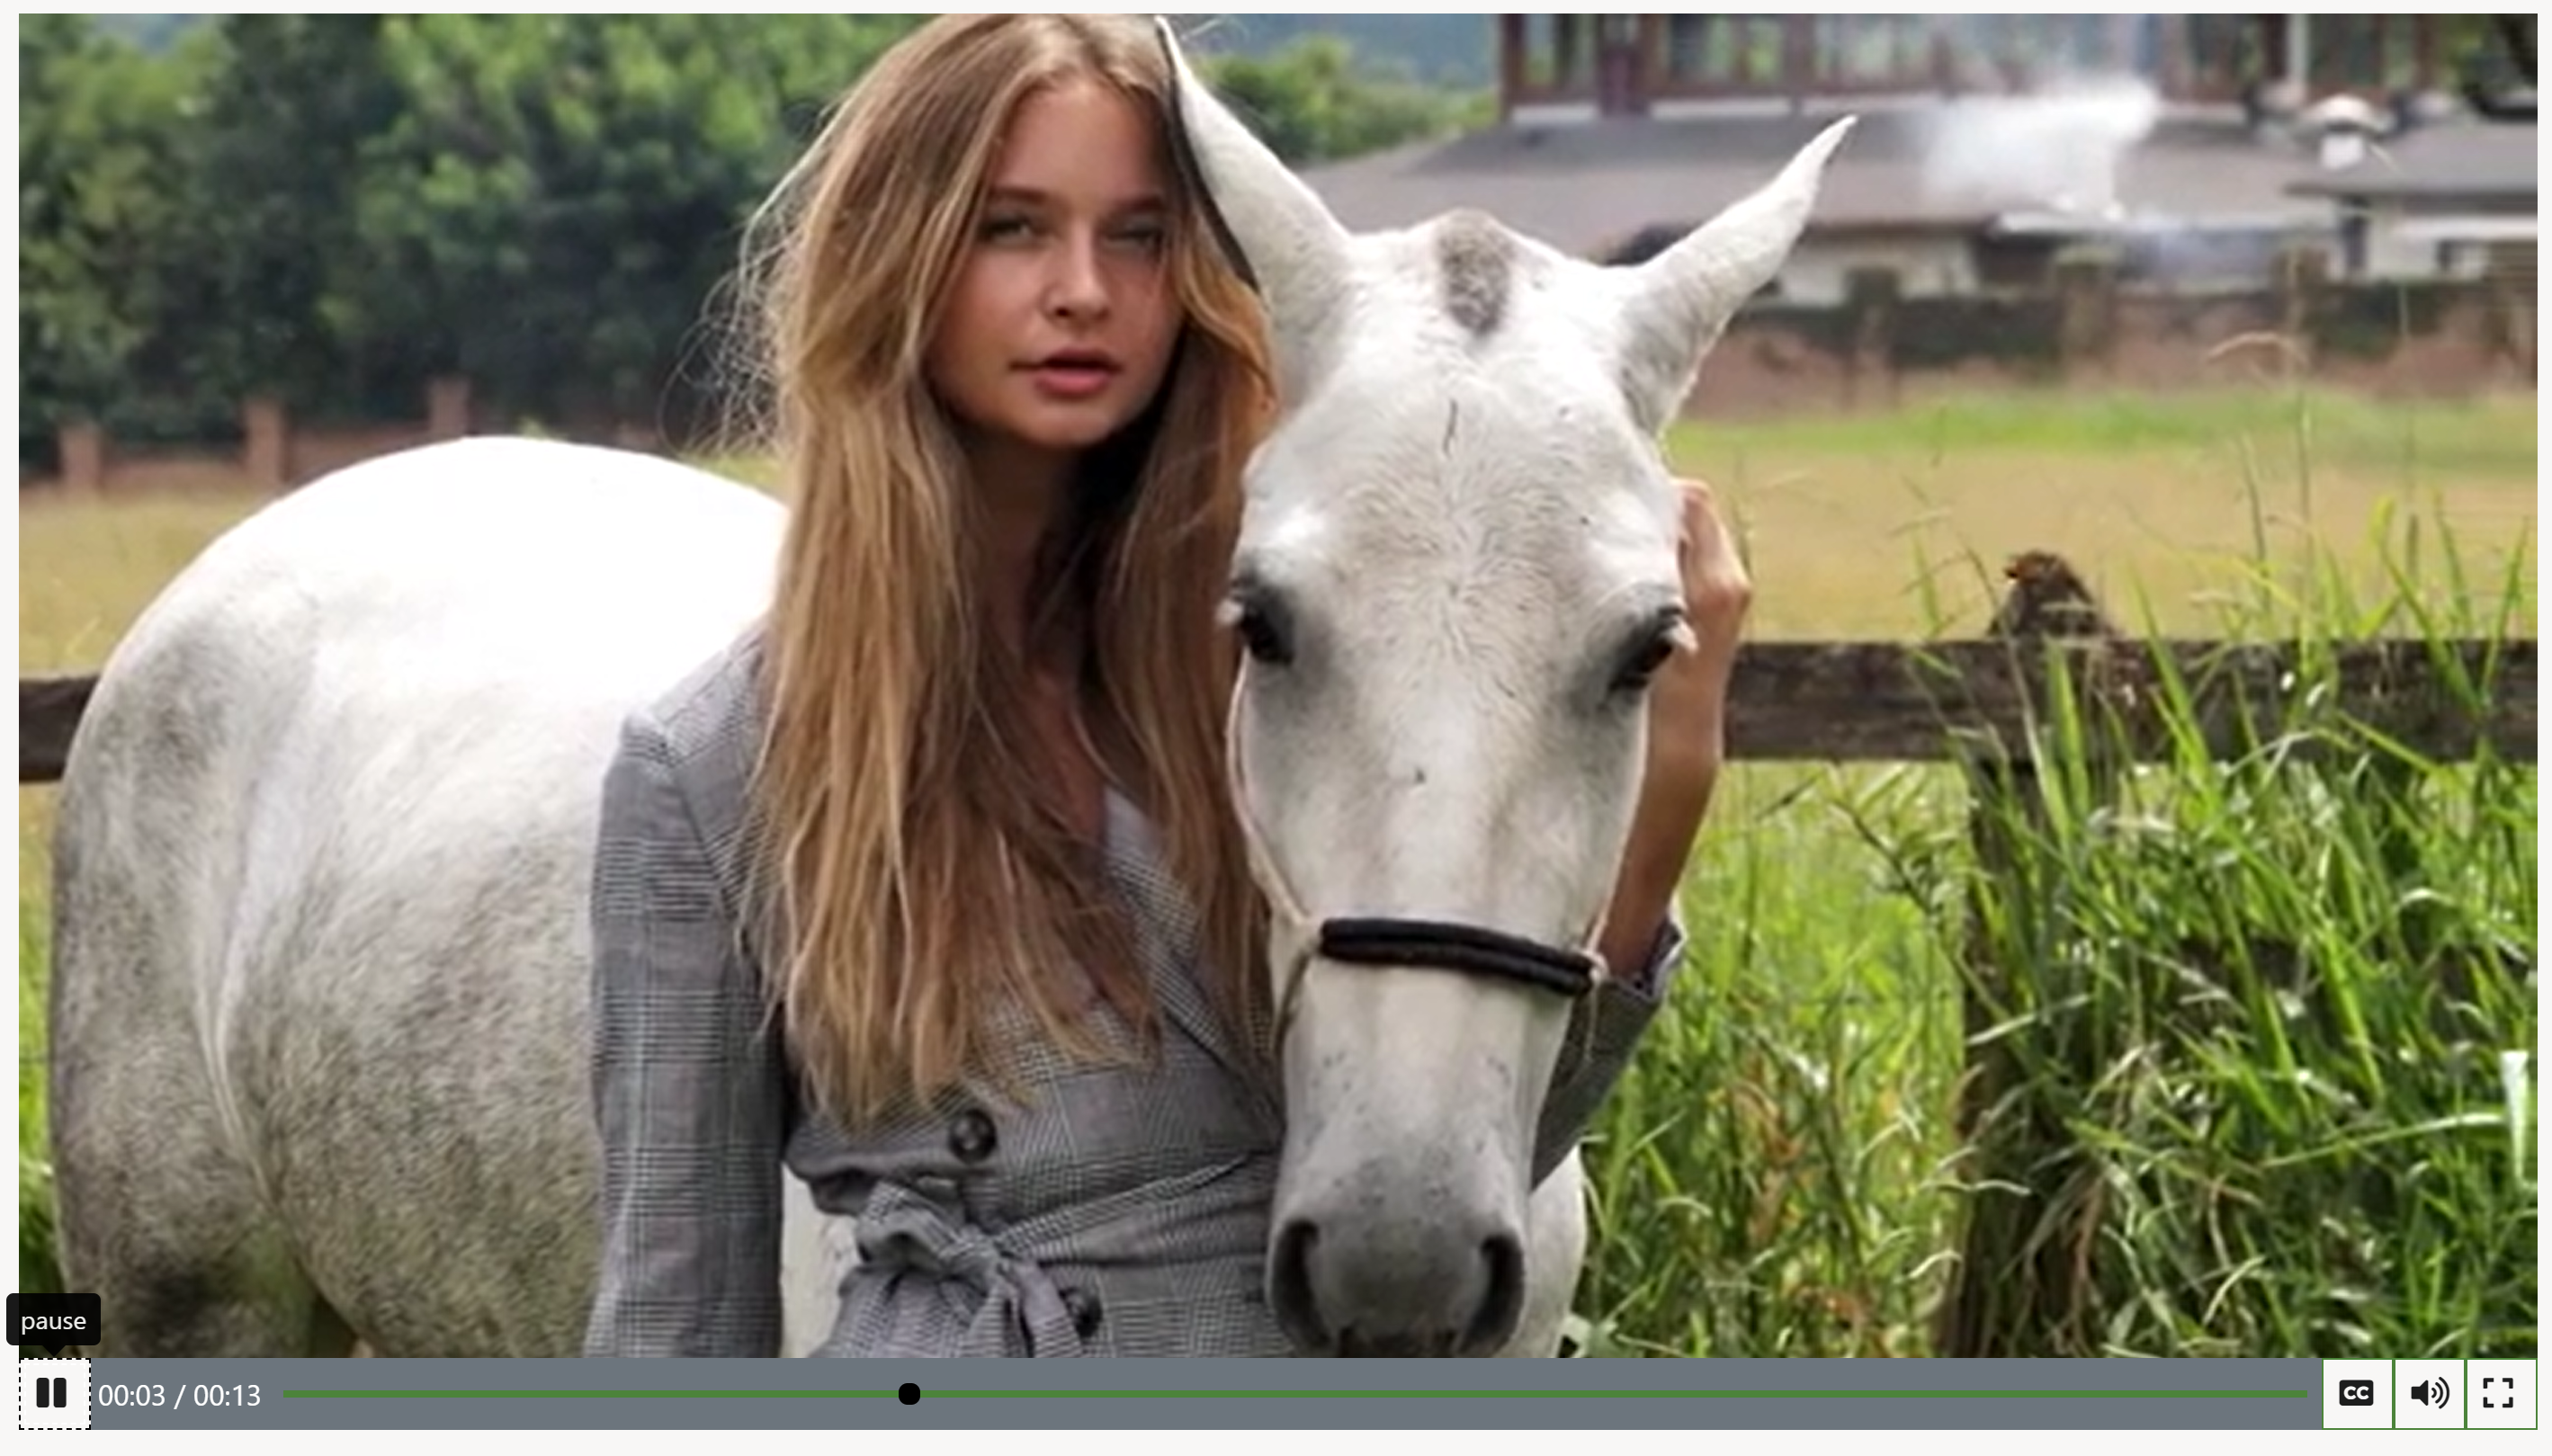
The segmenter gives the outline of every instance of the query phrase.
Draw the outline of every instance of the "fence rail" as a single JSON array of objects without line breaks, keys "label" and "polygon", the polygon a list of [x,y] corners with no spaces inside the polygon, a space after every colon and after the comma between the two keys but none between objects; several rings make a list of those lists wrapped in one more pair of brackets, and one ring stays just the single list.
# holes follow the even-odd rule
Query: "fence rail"
[{"label": "fence rail", "polygon": [[[2466,760],[2485,752],[2507,761],[2533,763],[2537,755],[2536,644],[2529,640],[2392,641],[2275,644],[2114,638],[2043,643],[1990,638],[1920,644],[1861,642],[1757,643],[1742,649],[1732,681],[1728,753],[1733,760],[1762,762],[1917,762],[1957,760],[1977,743],[2017,752],[2058,703],[2068,701],[2107,722],[2121,756],[2152,760],[2174,755],[2169,723],[2194,722],[2212,756],[2225,757],[2313,723],[2349,724],[2435,761]],[[96,679],[88,675],[20,679],[20,783],[56,782]]]}]

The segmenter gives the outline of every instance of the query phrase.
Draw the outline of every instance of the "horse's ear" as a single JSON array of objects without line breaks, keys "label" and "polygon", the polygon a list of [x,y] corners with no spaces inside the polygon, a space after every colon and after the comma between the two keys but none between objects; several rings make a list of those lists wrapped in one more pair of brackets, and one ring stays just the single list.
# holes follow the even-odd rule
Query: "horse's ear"
[{"label": "horse's ear", "polygon": [[1166,15],[1154,19],[1173,86],[1173,152],[1197,183],[1228,253],[1259,293],[1269,320],[1281,389],[1288,400],[1299,398],[1307,380],[1322,367],[1346,295],[1348,234],[1318,197],[1206,87],[1188,63]]},{"label": "horse's ear", "polygon": [[1678,414],[1706,355],[1739,309],[1777,274],[1804,229],[1818,195],[1827,162],[1858,120],[1848,116],[1823,130],[1771,180],[1648,261],[1625,271],[1620,287],[1619,376],[1633,412],[1644,432],[1659,432]]}]

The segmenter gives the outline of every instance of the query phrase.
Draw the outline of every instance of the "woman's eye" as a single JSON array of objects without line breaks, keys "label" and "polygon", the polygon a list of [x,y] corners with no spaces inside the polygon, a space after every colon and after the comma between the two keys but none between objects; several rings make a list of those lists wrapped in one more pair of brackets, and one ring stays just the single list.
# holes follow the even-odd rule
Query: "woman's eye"
[{"label": "woman's eye", "polygon": [[1140,252],[1149,253],[1158,251],[1166,242],[1166,229],[1157,223],[1132,224],[1117,230],[1116,237],[1121,245]]},{"label": "woman's eye", "polygon": [[1020,239],[1033,235],[1034,225],[1031,220],[1021,216],[997,214],[986,218],[979,228],[979,237],[985,242],[1003,242]]}]

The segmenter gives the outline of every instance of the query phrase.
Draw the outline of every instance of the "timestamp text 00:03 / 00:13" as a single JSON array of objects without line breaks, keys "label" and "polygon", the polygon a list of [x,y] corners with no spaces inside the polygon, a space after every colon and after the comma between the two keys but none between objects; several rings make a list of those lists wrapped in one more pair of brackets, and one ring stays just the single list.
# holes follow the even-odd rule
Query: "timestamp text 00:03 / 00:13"
[{"label": "timestamp text 00:03 / 00:13", "polygon": [[261,1402],[260,1386],[252,1385],[179,1385],[173,1386],[101,1384],[92,1391],[92,1404],[98,1407],[154,1407],[165,1405],[171,1408],[192,1404],[209,1407],[258,1405]]}]

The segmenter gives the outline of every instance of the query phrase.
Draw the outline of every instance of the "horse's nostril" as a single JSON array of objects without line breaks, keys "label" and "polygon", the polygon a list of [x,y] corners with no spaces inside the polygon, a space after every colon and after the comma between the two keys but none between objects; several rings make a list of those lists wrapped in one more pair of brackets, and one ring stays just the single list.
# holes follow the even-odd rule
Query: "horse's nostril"
[{"label": "horse's nostril", "polygon": [[1441,1242],[1410,1243],[1376,1238],[1351,1217],[1326,1225],[1317,1218],[1299,1215],[1281,1220],[1269,1253],[1267,1289],[1270,1311],[1296,1349],[1306,1355],[1347,1357],[1482,1358],[1497,1355],[1514,1336],[1525,1306],[1525,1259],[1521,1234],[1504,1230],[1473,1241],[1444,1230]]},{"label": "horse's nostril", "polygon": [[1474,1358],[1492,1355],[1513,1335],[1521,1316],[1525,1291],[1524,1257],[1520,1238],[1504,1232],[1485,1238],[1479,1247],[1485,1273],[1485,1288],[1481,1303],[1462,1339],[1463,1353]]},{"label": "horse's nostril", "polygon": [[1289,1219],[1280,1230],[1270,1266],[1270,1305],[1281,1326],[1298,1347],[1308,1351],[1328,1350],[1331,1338],[1321,1317],[1313,1292],[1309,1262],[1318,1237],[1318,1227],[1311,1220]]}]

